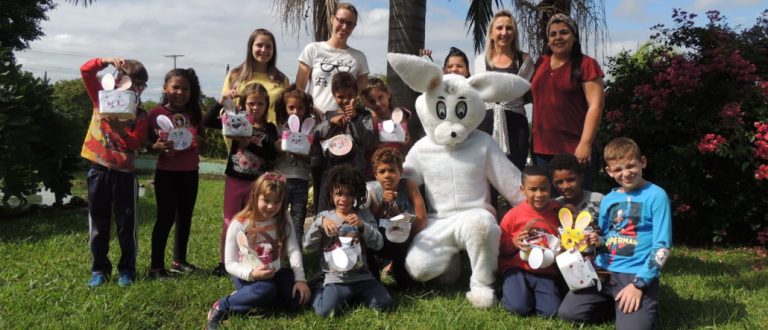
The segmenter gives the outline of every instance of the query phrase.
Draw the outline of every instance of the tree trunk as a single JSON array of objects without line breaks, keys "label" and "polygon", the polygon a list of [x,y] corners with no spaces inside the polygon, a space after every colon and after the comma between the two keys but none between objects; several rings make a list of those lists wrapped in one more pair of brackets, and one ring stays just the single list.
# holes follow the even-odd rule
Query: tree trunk
[{"label": "tree trunk", "polygon": [[[388,47],[388,52],[418,55],[418,50],[424,47],[425,31],[426,0],[390,0]],[[404,107],[414,111],[409,123],[409,132],[414,141],[424,135],[421,123],[415,110],[414,103],[419,94],[409,88],[387,63],[387,82],[391,91],[391,105]]]}]

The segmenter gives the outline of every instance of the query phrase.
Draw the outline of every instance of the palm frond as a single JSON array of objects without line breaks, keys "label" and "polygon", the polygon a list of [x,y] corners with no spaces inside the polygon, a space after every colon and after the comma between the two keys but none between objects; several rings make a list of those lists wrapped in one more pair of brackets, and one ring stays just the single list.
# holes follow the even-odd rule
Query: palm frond
[{"label": "palm frond", "polygon": [[[82,1],[82,6],[86,7],[90,5],[95,1],[93,0],[86,0]],[[66,2],[70,3],[76,6],[81,2],[77,0],[66,0]]]},{"label": "palm frond", "polygon": [[332,13],[338,3],[338,0],[314,0],[310,1],[304,0],[271,0],[272,10],[280,19],[283,23],[283,29],[288,32],[298,34],[304,31],[305,33],[314,35],[316,41],[326,40],[330,34]]},{"label": "palm frond", "polygon": [[476,0],[474,1],[470,1],[470,6],[465,21],[468,28],[472,30],[474,49],[475,53],[479,53],[483,50],[489,21],[493,15],[493,4],[495,3],[496,7],[502,7],[503,5],[500,0]]}]

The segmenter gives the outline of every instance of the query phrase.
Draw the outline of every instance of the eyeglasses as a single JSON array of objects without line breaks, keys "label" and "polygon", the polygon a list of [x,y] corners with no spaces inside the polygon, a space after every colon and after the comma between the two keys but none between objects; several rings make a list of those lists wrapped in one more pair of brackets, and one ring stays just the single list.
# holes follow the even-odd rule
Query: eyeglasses
[{"label": "eyeglasses", "polygon": [[331,71],[336,70],[339,72],[348,72],[351,70],[351,66],[343,64],[321,63],[320,65],[320,69],[324,72],[333,72]]},{"label": "eyeglasses", "polygon": [[356,22],[344,20],[344,19],[334,16],[337,22],[343,26],[346,25],[346,26],[354,28],[356,26]]}]

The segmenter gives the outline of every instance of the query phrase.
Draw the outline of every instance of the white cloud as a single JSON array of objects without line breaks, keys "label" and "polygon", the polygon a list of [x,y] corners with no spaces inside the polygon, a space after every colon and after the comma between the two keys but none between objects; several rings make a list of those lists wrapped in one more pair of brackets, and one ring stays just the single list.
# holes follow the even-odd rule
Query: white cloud
[{"label": "white cloud", "polygon": [[765,2],[758,0],[696,0],[693,4],[693,8],[697,10],[711,10],[719,8],[723,8],[737,6],[747,6],[760,5]]}]

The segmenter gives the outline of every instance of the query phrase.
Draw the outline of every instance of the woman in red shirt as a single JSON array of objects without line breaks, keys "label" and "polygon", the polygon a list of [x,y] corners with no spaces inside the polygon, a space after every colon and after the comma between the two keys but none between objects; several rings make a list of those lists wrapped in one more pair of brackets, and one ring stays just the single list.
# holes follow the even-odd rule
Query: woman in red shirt
[{"label": "woman in red shirt", "polygon": [[546,165],[554,155],[563,153],[574,154],[581,164],[592,169],[585,172],[584,189],[591,189],[591,178],[597,166],[597,157],[593,155],[593,145],[602,114],[604,99],[603,73],[598,63],[592,58],[582,53],[576,24],[571,17],[561,14],[555,14],[547,23],[548,45],[544,53],[537,62],[531,89],[533,100],[533,159],[535,164]]}]

